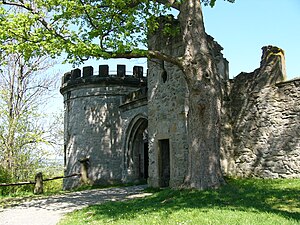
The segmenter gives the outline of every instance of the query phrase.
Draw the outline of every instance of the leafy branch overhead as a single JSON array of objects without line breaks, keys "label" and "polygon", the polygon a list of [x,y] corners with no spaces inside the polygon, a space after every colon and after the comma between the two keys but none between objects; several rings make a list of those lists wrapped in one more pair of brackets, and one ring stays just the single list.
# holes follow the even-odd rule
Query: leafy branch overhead
[{"label": "leafy branch overhead", "polygon": [[[20,1],[10,0],[4,0],[0,2],[0,24],[1,28],[0,35],[0,47],[1,51],[10,52],[20,52],[28,58],[32,56],[43,55],[48,55],[55,57],[63,53],[67,53],[67,61],[74,63],[79,63],[91,57],[98,58],[113,58],[122,57],[126,58],[145,57],[149,56],[154,57],[162,57],[162,54],[147,51],[147,34],[158,27],[156,18],[161,15],[165,15],[170,7],[178,9],[181,1],[167,0],[130,0],[126,1],[120,0],[71,0],[67,1],[61,0],[25,0]],[[216,0],[201,0],[205,5],[209,4],[213,6]]]}]

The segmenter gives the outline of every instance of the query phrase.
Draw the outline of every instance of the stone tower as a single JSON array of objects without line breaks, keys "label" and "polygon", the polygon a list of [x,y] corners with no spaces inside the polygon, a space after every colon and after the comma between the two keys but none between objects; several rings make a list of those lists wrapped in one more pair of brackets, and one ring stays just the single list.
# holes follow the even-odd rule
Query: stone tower
[{"label": "stone tower", "polygon": [[[65,170],[66,175],[80,171],[80,161],[88,163],[88,178],[92,184],[99,184],[118,183],[132,181],[136,181],[147,178],[147,170],[144,165],[148,155],[144,157],[146,151],[147,133],[147,109],[146,94],[147,78],[143,76],[143,67],[133,67],[133,75],[126,75],[125,65],[118,65],[117,74],[110,75],[108,65],[101,65],[99,68],[99,74],[94,75],[93,67],[84,67],[82,73],[80,69],[76,69],[64,75],[61,88],[60,90],[64,98],[65,115],[64,124],[64,136]],[[69,189],[79,185],[78,178],[70,178],[64,180],[64,188]],[[124,149],[129,149],[130,145],[130,150],[124,152]]]}]

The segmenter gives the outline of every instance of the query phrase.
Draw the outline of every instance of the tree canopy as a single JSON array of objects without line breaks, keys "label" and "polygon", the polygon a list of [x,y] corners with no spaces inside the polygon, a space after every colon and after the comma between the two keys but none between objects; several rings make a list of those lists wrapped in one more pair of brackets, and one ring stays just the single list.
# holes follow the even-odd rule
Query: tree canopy
[{"label": "tree canopy", "polygon": [[37,169],[44,167],[48,164],[47,156],[53,155],[51,146],[54,150],[61,151],[61,138],[57,138],[60,126],[59,120],[50,118],[50,114],[44,111],[46,104],[56,88],[56,74],[51,74],[47,73],[47,69],[53,66],[53,61],[46,57],[38,57],[25,61],[22,54],[13,53],[15,54],[2,55],[0,70],[0,166],[0,178],[1,182],[9,182],[22,181],[30,179],[34,176]]},{"label": "tree canopy", "polygon": [[[10,52],[21,52],[27,57],[47,54],[54,57],[63,53],[67,53],[67,61],[74,63],[81,62],[92,57],[97,58],[128,58],[152,56],[153,57],[163,57],[157,52],[148,52],[146,40],[147,34],[159,26],[154,18],[166,14],[167,10],[171,8],[179,9],[181,1],[167,0],[73,0],[66,1],[62,0],[4,0],[0,2],[0,24],[1,28],[0,35],[0,47],[1,51]],[[202,0],[203,4],[214,6],[216,0]],[[226,0],[232,3],[233,0]]]}]

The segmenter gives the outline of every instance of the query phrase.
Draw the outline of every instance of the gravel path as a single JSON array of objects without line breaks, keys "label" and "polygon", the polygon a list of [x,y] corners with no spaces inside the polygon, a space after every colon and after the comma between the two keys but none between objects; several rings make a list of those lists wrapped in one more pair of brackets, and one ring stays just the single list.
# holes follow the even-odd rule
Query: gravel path
[{"label": "gravel path", "polygon": [[120,188],[98,189],[71,193],[63,195],[53,196],[48,198],[29,201],[30,202],[21,203],[20,205],[5,209],[0,209],[0,225],[53,225],[57,224],[64,214],[71,212],[77,209],[80,209],[89,205],[99,204],[108,201],[121,201],[127,199],[141,197],[145,196],[150,194],[142,193],[146,186],[144,184],[139,186],[126,187]]}]

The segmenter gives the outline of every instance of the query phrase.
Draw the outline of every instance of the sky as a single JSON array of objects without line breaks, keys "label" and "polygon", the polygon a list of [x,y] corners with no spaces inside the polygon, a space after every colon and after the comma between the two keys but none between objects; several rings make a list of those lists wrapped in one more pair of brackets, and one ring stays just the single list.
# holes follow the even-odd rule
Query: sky
[{"label": "sky", "polygon": [[274,45],[284,50],[285,54],[287,73],[288,80],[300,76],[300,0],[237,0],[232,4],[221,0],[217,0],[214,8],[207,7],[203,7],[204,20],[206,32],[215,38],[216,41],[224,48],[223,52],[224,56],[229,62],[229,69],[231,78],[237,75],[241,72],[250,72],[259,67],[260,60],[262,52],[261,47],[269,45]]},{"label": "sky", "polygon": [[[214,8],[203,6],[203,11],[205,27],[207,33],[214,37],[217,42],[224,48],[223,53],[224,57],[229,61],[229,74],[231,79],[236,76],[241,72],[251,72],[259,67],[260,60],[262,52],[261,47],[268,45],[274,45],[281,48],[285,51],[287,78],[292,79],[300,76],[300,0],[236,0],[234,4],[221,0],[217,0]],[[118,64],[124,64],[128,67],[125,69],[131,72],[134,65],[143,66],[145,72],[147,67],[147,59],[134,59],[132,60],[120,59],[118,60],[90,60],[80,67],[92,65],[97,72],[99,64],[109,64],[111,71],[115,71]],[[62,65],[59,70],[66,72],[73,69],[72,65]]]}]

